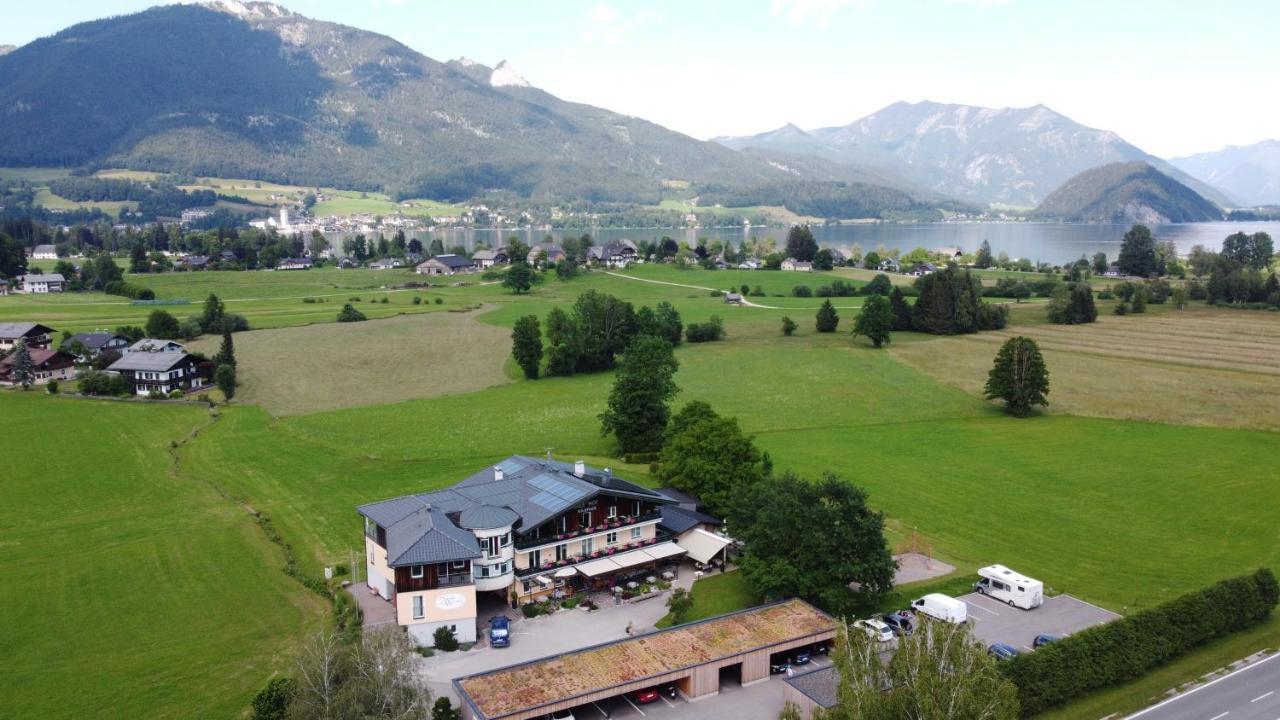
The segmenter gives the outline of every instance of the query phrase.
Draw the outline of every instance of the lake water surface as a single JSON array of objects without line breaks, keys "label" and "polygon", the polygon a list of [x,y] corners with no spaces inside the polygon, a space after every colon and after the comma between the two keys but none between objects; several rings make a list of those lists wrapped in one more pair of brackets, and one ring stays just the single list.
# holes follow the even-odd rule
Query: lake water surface
[{"label": "lake water surface", "polygon": [[[908,252],[918,247],[929,249],[957,247],[966,252],[974,252],[984,239],[989,241],[994,255],[1005,251],[1011,258],[1024,257],[1035,262],[1042,261],[1057,264],[1104,251],[1114,261],[1128,225],[1103,225],[1028,223],[930,223],[926,224],[871,224],[814,226],[813,231],[820,245],[841,248],[860,246],[863,252],[884,248]],[[787,234],[786,227],[751,227],[747,228],[651,229],[598,228],[589,231],[597,244],[625,238],[635,241],[656,240],[665,235],[693,244],[700,238],[738,243],[748,238],[775,238],[781,249]],[[1217,250],[1225,237],[1235,232],[1267,232],[1280,243],[1280,222],[1232,223],[1218,222],[1159,225],[1151,227],[1158,240],[1173,240],[1183,255],[1196,243]],[[470,251],[478,243],[495,246],[514,234],[527,244],[539,242],[549,235],[558,241],[567,236],[578,237],[586,230],[470,229],[438,229],[414,234],[426,244],[438,236],[446,248],[462,244]]]}]

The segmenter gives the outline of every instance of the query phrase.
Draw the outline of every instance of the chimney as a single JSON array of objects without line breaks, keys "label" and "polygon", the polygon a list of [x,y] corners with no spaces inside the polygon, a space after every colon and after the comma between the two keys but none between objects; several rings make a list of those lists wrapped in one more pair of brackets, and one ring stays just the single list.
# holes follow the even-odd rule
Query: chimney
[{"label": "chimney", "polygon": [[574,467],[574,475],[580,478],[584,477],[585,471],[585,463],[581,460],[576,460]]},{"label": "chimney", "polygon": [[603,470],[604,477],[607,479],[611,477],[612,471],[611,467],[605,467]]},{"label": "chimney", "polygon": [[495,465],[493,468],[493,481],[499,481],[503,480],[504,475],[501,467]]}]

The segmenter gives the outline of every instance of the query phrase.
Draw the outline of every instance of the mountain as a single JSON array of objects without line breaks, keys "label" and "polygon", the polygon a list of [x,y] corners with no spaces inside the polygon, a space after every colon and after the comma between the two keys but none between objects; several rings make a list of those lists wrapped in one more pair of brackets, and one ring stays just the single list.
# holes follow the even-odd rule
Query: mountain
[{"label": "mountain", "polygon": [[1171,159],[1170,163],[1196,178],[1219,189],[1247,206],[1280,205],[1280,140],[1267,140],[1248,146],[1228,146],[1216,152],[1209,152]]},{"label": "mountain", "polygon": [[5,55],[12,52],[17,49],[16,46],[7,44],[5,45],[0,45],[0,56]]},{"label": "mountain", "polygon": [[1222,194],[1119,138],[1115,133],[1089,128],[1043,106],[999,109],[928,102],[896,103],[849,125],[805,131],[791,125],[755,136],[715,138],[717,142],[735,149],[752,148],[809,154],[837,162],[875,168],[897,175],[940,194],[978,202],[1025,206],[1035,205],[1057,186],[1081,171],[1107,163],[1138,160],[1146,162],[1220,203],[1228,202]]},{"label": "mountain", "polygon": [[1114,163],[1087,170],[1073,177],[1046,197],[1034,211],[1033,217],[1073,222],[1129,224],[1133,223],[1156,224],[1222,220],[1222,211],[1193,190],[1145,162]]},{"label": "mountain", "polygon": [[302,16],[273,3],[219,0],[203,5],[165,5],[134,14],[79,24],[0,56],[0,165],[114,167],[386,191],[402,196],[463,199],[496,189],[540,199],[656,201],[671,181],[740,189],[788,180],[793,175],[761,158],[676,133],[644,120],[561,99],[533,87],[506,62],[493,69],[467,59],[438,63],[385,36]]}]

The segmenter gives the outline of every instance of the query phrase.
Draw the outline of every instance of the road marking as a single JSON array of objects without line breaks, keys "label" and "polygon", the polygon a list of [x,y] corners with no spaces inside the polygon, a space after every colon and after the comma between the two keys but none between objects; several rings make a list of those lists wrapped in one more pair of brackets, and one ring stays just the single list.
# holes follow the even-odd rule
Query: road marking
[{"label": "road marking", "polygon": [[1258,697],[1257,697],[1250,701],[1251,703],[1255,703],[1268,697],[1274,694],[1274,691],[1270,691]]},{"label": "road marking", "polygon": [[1001,614],[976,604],[969,602],[970,601],[965,601],[968,606],[988,613],[992,615],[998,616]]},{"label": "road marking", "polygon": [[1183,693],[1156,704],[1124,718],[1124,720],[1132,720],[1156,709],[1177,701],[1224,680],[1268,662],[1280,656],[1280,654],[1273,654],[1261,660],[1221,677]]},{"label": "road marking", "polygon": [[590,703],[600,712],[603,718],[608,718],[610,717],[609,713],[608,713],[595,702]]},{"label": "road marking", "polygon": [[624,700],[625,700],[642,716],[646,715],[627,695],[623,695]]},{"label": "road marking", "polygon": [[1228,711],[1215,716],[1209,719],[1212,720],[1219,720],[1224,717],[1225,717],[1231,713]]}]

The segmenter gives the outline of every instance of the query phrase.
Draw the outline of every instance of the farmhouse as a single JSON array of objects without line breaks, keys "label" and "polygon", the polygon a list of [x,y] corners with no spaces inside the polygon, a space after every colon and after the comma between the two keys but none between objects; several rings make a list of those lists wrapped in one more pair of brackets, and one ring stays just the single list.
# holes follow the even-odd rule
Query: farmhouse
[{"label": "farmhouse", "polygon": [[76,333],[65,340],[60,348],[69,352],[74,352],[71,348],[84,348],[77,358],[81,362],[86,362],[99,356],[104,352],[113,351],[122,353],[130,344],[128,339],[120,335],[105,331],[98,331],[87,333]]},{"label": "farmhouse", "polygon": [[55,245],[49,244],[42,244],[34,247],[31,255],[31,259],[36,260],[58,260],[58,256]]},{"label": "farmhouse", "polygon": [[186,352],[180,344],[170,341],[145,338],[129,347],[122,357],[107,368],[108,371],[123,375],[132,383],[136,395],[146,395],[154,391],[167,394],[175,390],[187,391],[199,384],[199,360]]},{"label": "farmhouse", "polygon": [[813,268],[811,262],[801,261],[791,258],[787,258],[781,262],[781,270],[790,271],[811,272]]},{"label": "farmhouse", "polygon": [[411,495],[361,506],[356,510],[365,518],[367,583],[373,591],[396,606],[399,623],[421,644],[430,645],[435,628],[448,625],[464,643],[475,639],[476,592],[493,592],[503,599],[526,603],[555,594],[563,596],[587,589],[601,590],[619,585],[620,579],[685,553],[660,526],[662,506],[674,503],[669,497],[579,463],[569,464],[514,455],[444,490]]},{"label": "farmhouse", "polygon": [[6,296],[10,294],[11,289],[11,285],[9,281],[4,279],[0,279],[0,296]]},{"label": "farmhouse", "polygon": [[830,640],[835,634],[835,620],[802,600],[790,600],[681,625],[638,637],[598,645],[562,655],[548,657],[454,680],[453,685],[461,700],[463,717],[469,720],[526,720],[659,685],[674,684],[683,696],[692,701],[719,693],[722,675],[737,676],[743,686],[769,680],[771,654]]},{"label": "farmhouse", "polygon": [[277,270],[306,270],[312,268],[312,261],[308,258],[286,258],[279,261],[276,267]]},{"label": "farmhouse", "polygon": [[594,265],[603,265],[611,267],[625,267],[636,260],[638,252],[637,246],[629,238],[618,241],[613,241],[601,246],[591,246],[587,252],[587,261]]},{"label": "farmhouse", "polygon": [[415,270],[416,274],[431,275],[450,275],[461,273],[471,272],[474,268],[473,262],[464,256],[453,254],[437,255],[425,261],[418,265]]},{"label": "farmhouse", "polygon": [[900,264],[897,259],[888,257],[881,259],[878,269],[883,272],[891,272],[895,273],[900,272]]},{"label": "farmhouse", "polygon": [[932,263],[926,262],[916,263],[908,274],[914,276],[919,277],[933,273],[938,271],[938,267]]},{"label": "farmhouse", "polygon": [[567,255],[561,246],[551,243],[540,243],[532,246],[527,256],[527,262],[531,265],[535,264],[540,260],[547,262],[560,262],[566,259]]},{"label": "farmhouse", "polygon": [[403,266],[403,262],[398,258],[385,258],[369,264],[369,268],[375,270],[389,270],[401,267]]},{"label": "farmhouse", "polygon": [[[29,350],[32,366],[34,384],[44,384],[52,380],[68,380],[73,378],[75,374],[74,364],[76,359],[73,355],[61,351],[44,348],[35,348]],[[17,353],[11,353],[0,360],[0,382],[12,383],[17,381],[12,377],[17,358]]]},{"label": "farmhouse", "polygon": [[761,262],[757,259],[753,258],[749,258],[738,264],[738,269],[751,270],[759,270],[762,266]]},{"label": "farmhouse", "polygon": [[23,323],[0,323],[0,351],[7,351],[13,349],[19,340],[25,340],[28,348],[49,348],[52,343],[51,337],[55,330],[47,326],[37,323],[21,322]]},{"label": "farmhouse", "polygon": [[506,264],[510,261],[505,249],[489,250],[484,248],[473,253],[472,257],[472,261],[476,268],[481,269],[487,269],[500,264]]},{"label": "farmhouse", "polygon": [[180,267],[192,271],[206,270],[211,259],[207,256],[199,255],[186,255],[181,258],[175,263],[175,267]]},{"label": "farmhouse", "polygon": [[64,292],[66,281],[62,274],[54,273],[52,274],[28,274],[23,277],[23,292],[36,294],[59,293]]}]

